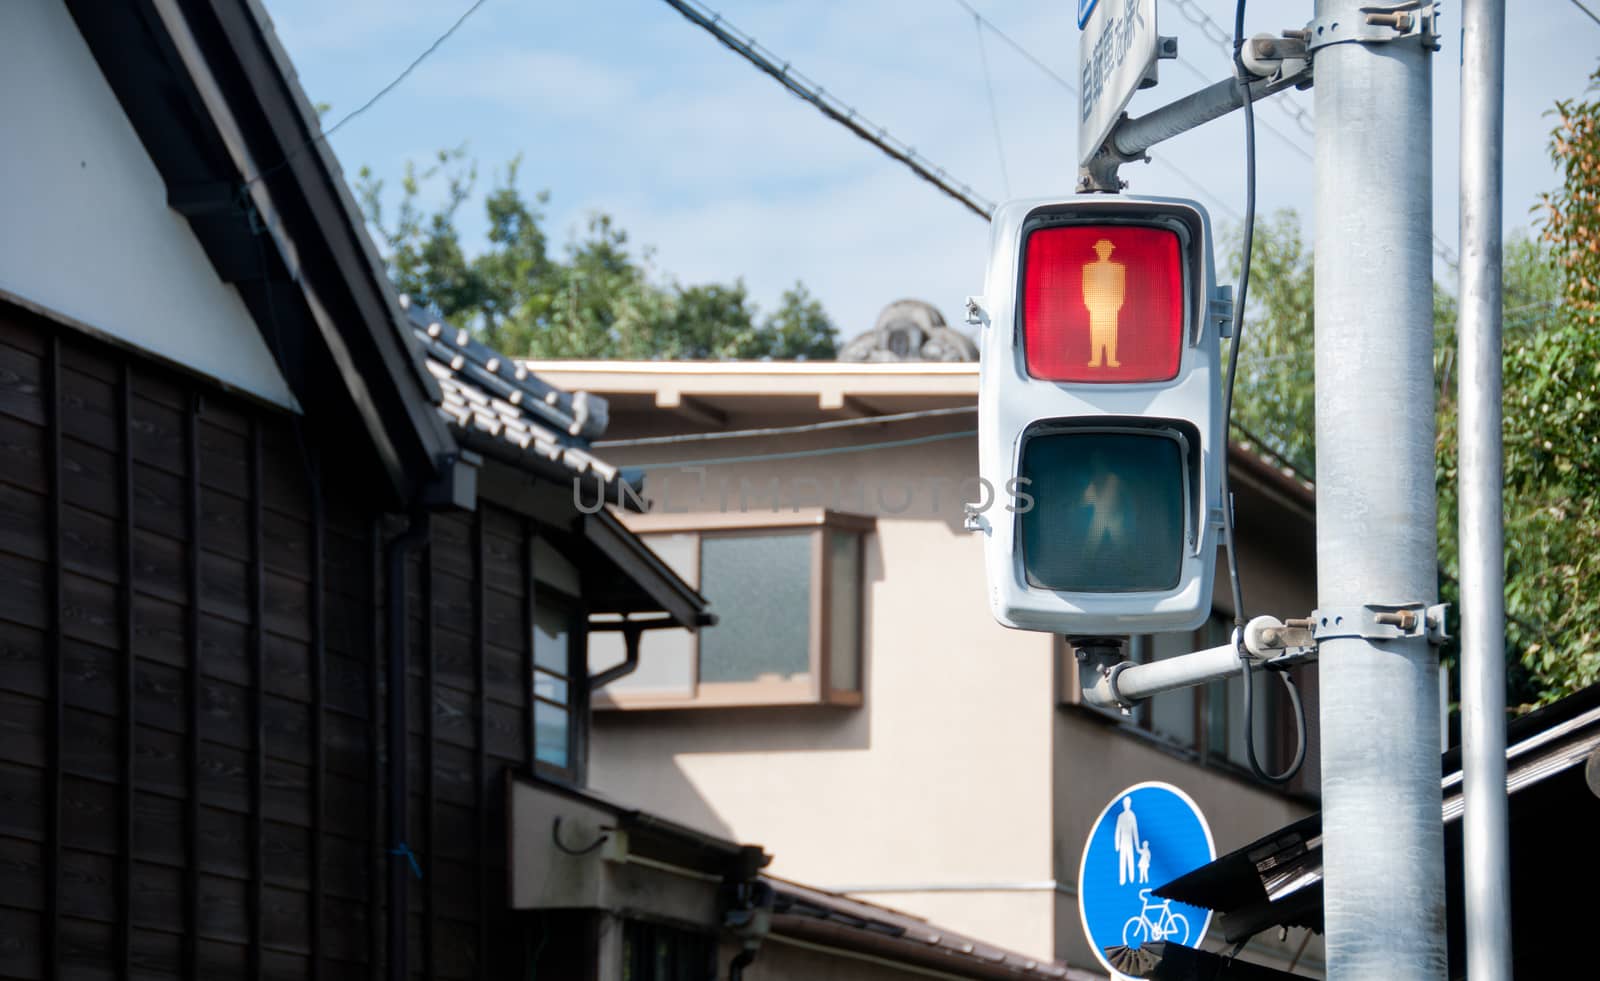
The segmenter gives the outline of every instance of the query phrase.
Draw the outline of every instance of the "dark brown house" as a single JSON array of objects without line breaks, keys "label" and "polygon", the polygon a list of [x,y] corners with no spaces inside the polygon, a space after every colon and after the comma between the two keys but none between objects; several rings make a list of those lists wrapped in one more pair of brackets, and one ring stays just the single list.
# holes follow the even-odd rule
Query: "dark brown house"
[{"label": "dark brown house", "polygon": [[[109,4],[45,2],[0,8],[0,60],[38,84],[0,93],[0,409],[0,978],[529,977],[531,933],[508,907],[508,777],[546,786],[582,785],[590,685],[583,649],[587,630],[705,623],[705,602],[608,514],[581,514],[573,491],[614,496],[623,476],[585,450],[606,423],[603,402],[548,387],[397,298],[262,10],[246,0]],[[551,942],[545,960],[583,963],[591,938],[582,929]]]}]

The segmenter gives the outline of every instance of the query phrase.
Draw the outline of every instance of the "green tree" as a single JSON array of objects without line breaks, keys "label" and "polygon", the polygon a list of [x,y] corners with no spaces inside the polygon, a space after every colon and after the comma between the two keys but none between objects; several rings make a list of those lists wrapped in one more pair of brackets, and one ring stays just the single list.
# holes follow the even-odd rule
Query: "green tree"
[{"label": "green tree", "polygon": [[[1251,244],[1251,279],[1247,293],[1244,344],[1240,351],[1233,412],[1235,433],[1277,454],[1308,477],[1314,474],[1314,396],[1313,373],[1314,283],[1312,253],[1302,234],[1299,214],[1286,208],[1257,223]],[[1242,253],[1242,230],[1236,226],[1226,234],[1226,247],[1231,252],[1230,277],[1237,281]]]},{"label": "green tree", "polygon": [[[1503,265],[1505,506],[1508,697],[1525,710],[1600,681],[1600,454],[1600,99],[1559,101],[1550,149],[1565,178],[1560,188],[1543,196],[1539,234],[1514,233],[1505,243]],[[1236,392],[1235,419],[1250,436],[1310,475],[1314,452],[1312,333],[1313,285],[1311,255],[1301,236],[1298,216],[1282,212],[1258,224],[1255,235],[1247,326]],[[1457,602],[1457,449],[1455,299],[1435,287],[1435,365],[1438,382],[1437,470],[1441,596]],[[1239,235],[1232,233],[1236,274]],[[1598,70],[1589,94],[1600,88]]]},{"label": "green tree", "polygon": [[1542,242],[1551,251],[1553,273],[1528,300],[1534,311],[1559,284],[1559,302],[1537,330],[1519,335],[1508,330],[1505,353],[1508,611],[1534,626],[1522,639],[1523,661],[1538,684],[1541,702],[1600,681],[1600,491],[1600,97],[1600,68],[1591,75],[1587,98],[1558,101],[1549,152],[1564,176],[1560,187],[1542,196]]},{"label": "green tree", "polygon": [[[461,148],[439,152],[426,169],[408,163],[401,180],[399,203],[391,222],[383,204],[384,182],[363,167],[356,188],[365,216],[381,243],[389,271],[398,288],[422,302],[436,305],[451,325],[470,329],[489,345],[514,356],[553,358],[793,359],[834,357],[838,334],[817,300],[800,284],[785,292],[776,311],[763,319],[743,283],[683,285],[658,275],[649,249],[635,253],[626,234],[607,214],[592,215],[581,238],[568,244],[563,255],[552,258],[542,222],[547,193],[528,201],[517,188],[521,158],[512,159],[482,199],[488,224],[487,245],[469,257],[460,240],[456,216],[474,197],[478,169]],[[442,186],[442,201],[429,212],[420,204],[425,187]]]}]

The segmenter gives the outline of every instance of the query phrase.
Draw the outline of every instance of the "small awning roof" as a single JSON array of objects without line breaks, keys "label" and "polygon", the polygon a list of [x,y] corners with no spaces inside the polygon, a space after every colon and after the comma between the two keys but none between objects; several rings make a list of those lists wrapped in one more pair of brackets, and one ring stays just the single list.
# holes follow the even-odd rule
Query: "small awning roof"
[{"label": "small awning roof", "polygon": [[682,579],[649,547],[606,509],[582,517],[578,524],[580,534],[590,547],[583,561],[586,599],[592,612],[630,614],[664,611],[678,625],[686,627],[710,626],[716,622],[716,616],[709,612],[709,602]]},{"label": "small awning roof", "polygon": [[[1552,939],[1582,937],[1593,929],[1592,904],[1573,901],[1573,896],[1600,878],[1600,799],[1585,779],[1585,762],[1600,749],[1600,684],[1513,721],[1508,725],[1507,774],[1511,846],[1511,886],[1514,958],[1518,976],[1556,976],[1572,972],[1572,947]],[[1269,834],[1155,890],[1157,895],[1217,911],[1216,928],[1232,944],[1274,926],[1323,928],[1323,879],[1320,814],[1314,814]],[[1445,830],[1448,943],[1451,978],[1464,976],[1461,763],[1459,746],[1443,755],[1442,814]]]}]

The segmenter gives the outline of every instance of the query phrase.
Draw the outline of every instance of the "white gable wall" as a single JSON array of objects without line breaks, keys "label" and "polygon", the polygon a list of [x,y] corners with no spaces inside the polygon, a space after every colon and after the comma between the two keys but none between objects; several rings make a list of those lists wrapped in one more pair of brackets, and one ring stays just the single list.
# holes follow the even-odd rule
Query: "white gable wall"
[{"label": "white gable wall", "polygon": [[295,400],[237,290],[221,281],[185,220],[167,206],[165,185],[60,0],[5,0],[0,3],[0,289],[278,405],[295,408]]}]

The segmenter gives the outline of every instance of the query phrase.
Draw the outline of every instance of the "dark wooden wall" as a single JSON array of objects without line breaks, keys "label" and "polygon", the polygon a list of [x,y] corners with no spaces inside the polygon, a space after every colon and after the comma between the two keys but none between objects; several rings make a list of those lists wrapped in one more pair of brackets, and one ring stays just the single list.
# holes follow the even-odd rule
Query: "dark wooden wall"
[{"label": "dark wooden wall", "polygon": [[[288,414],[251,403],[0,302],[0,977],[356,978],[381,976],[387,864],[411,859],[391,854],[384,834],[382,545],[398,526],[371,511],[360,468],[340,446],[314,446],[315,420],[300,432]],[[476,514],[432,516],[431,541],[410,563],[410,837],[422,877],[411,879],[410,967],[417,977],[520,976],[523,939],[505,909],[503,769],[529,766],[532,734],[529,686],[532,524],[522,516],[486,507]]]}]

